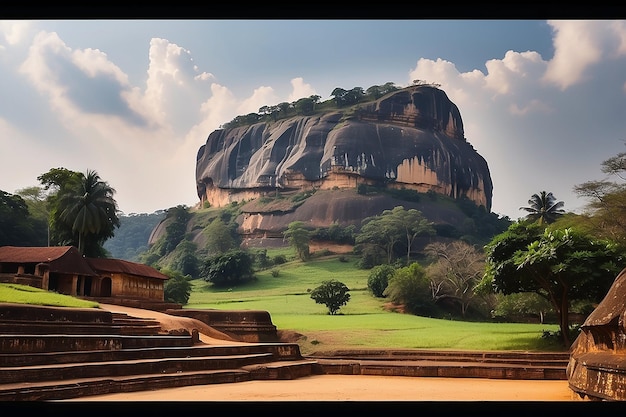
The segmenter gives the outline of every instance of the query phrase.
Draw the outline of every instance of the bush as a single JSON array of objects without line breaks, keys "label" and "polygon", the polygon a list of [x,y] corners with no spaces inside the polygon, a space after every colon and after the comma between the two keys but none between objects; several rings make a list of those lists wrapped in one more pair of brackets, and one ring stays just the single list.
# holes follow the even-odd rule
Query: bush
[{"label": "bush", "polygon": [[191,277],[188,275],[182,275],[181,273],[174,271],[164,271],[162,272],[170,278],[164,283],[164,300],[167,302],[171,302],[181,304],[187,304],[191,293],[191,285],[190,281]]},{"label": "bush", "polygon": [[254,257],[247,252],[242,250],[231,250],[222,255],[218,255],[206,261],[202,272],[204,280],[213,283],[215,286],[222,287],[228,286],[255,279],[253,267]]},{"label": "bush", "polygon": [[287,259],[285,255],[275,255],[273,258],[273,262],[276,266],[277,265],[283,264],[287,262]]},{"label": "bush", "polygon": [[382,298],[384,297],[384,292],[388,285],[389,279],[395,272],[395,268],[387,263],[382,265],[378,265],[372,268],[368,278],[368,288],[372,293],[375,297]]},{"label": "bush", "polygon": [[419,263],[413,263],[408,266],[396,270],[389,280],[388,285],[384,292],[384,296],[388,297],[391,301],[397,304],[404,304],[407,311],[416,315],[430,316],[438,312],[437,308],[430,292],[430,282],[426,275],[425,270]]}]

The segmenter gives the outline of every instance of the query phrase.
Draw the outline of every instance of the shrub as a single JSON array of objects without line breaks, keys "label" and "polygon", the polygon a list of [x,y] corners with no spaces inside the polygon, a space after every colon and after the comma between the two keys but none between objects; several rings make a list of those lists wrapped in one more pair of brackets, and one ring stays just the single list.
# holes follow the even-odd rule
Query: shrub
[{"label": "shrub", "polygon": [[372,268],[369,275],[367,284],[369,289],[375,297],[382,298],[384,297],[384,292],[388,285],[389,279],[395,272],[395,268],[387,263],[382,265],[378,265]]},{"label": "shrub", "polygon": [[164,271],[162,272],[170,278],[164,283],[164,301],[182,304],[187,304],[191,293],[190,275],[183,275],[176,271]]},{"label": "shrub", "polygon": [[206,261],[203,270],[203,277],[206,281],[210,282],[219,287],[225,287],[230,285],[252,280],[255,278],[254,275],[253,265],[254,257],[247,252],[242,250],[231,250],[224,254],[216,256]]},{"label": "shrub", "polygon": [[427,316],[431,315],[437,311],[435,304],[430,291],[430,282],[426,275],[425,270],[419,263],[413,263],[408,266],[396,270],[389,280],[388,285],[384,292],[384,296],[388,297],[391,301],[397,304],[404,304],[407,311],[413,314]]},{"label": "shrub", "polygon": [[287,262],[287,259],[285,255],[275,255],[273,258],[273,263],[277,265],[283,264]]}]

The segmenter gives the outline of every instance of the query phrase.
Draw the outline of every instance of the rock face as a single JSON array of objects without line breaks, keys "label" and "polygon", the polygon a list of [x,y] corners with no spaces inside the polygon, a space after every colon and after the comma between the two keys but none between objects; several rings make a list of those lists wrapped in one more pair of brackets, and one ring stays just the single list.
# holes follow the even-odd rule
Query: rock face
[{"label": "rock face", "polygon": [[487,163],[465,139],[460,112],[443,91],[431,86],[412,86],[391,93],[375,101],[353,107],[311,116],[299,116],[272,122],[265,122],[212,132],[197,154],[196,169],[197,193],[201,203],[207,201],[217,208],[235,201],[250,200],[278,190],[337,189],[356,188],[359,184],[382,185],[425,192],[431,191],[455,198],[466,197],[490,211],[492,200],[492,183]]}]

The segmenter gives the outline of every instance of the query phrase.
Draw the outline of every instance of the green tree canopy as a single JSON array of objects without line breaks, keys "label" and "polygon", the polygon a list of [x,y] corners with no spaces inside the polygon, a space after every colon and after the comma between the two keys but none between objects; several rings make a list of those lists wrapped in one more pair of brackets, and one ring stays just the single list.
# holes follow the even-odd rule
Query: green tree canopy
[{"label": "green tree canopy", "polygon": [[435,304],[431,294],[430,285],[430,281],[427,276],[424,267],[416,262],[414,262],[409,265],[395,270],[394,274],[390,277],[388,285],[383,294],[386,297],[393,303],[404,305],[407,311],[413,314],[428,316],[432,314],[435,309]]},{"label": "green tree canopy", "polygon": [[330,315],[335,315],[340,309],[343,306],[350,300],[349,288],[343,283],[337,280],[333,279],[327,281],[323,281],[321,285],[312,290],[310,296],[317,304],[324,304],[328,309]]},{"label": "green tree canopy", "polygon": [[191,293],[191,277],[188,275],[184,275],[177,271],[163,270],[165,271],[160,271],[170,278],[165,282],[164,289],[164,298],[166,302],[171,302],[178,303],[183,305],[187,304]]},{"label": "green tree canopy", "polygon": [[120,225],[117,203],[113,197],[115,190],[102,180],[94,170],[89,170],[84,174],[69,174],[68,182],[61,185],[55,203],[56,227],[70,232],[71,240],[65,244],[74,244],[83,255],[94,257],[103,257],[106,252],[102,246],[105,240],[114,235],[114,229]]},{"label": "green tree canopy", "polygon": [[369,217],[363,220],[363,225],[355,240],[356,244],[367,245],[376,245],[384,249],[387,255],[387,263],[391,263],[393,259],[394,249],[398,243],[403,242],[406,247],[407,265],[409,262],[413,243],[418,236],[423,235],[431,235],[435,233],[433,223],[424,218],[421,212],[415,209],[405,210],[404,206],[397,206],[390,210],[384,210],[381,215]]},{"label": "green tree canopy", "polygon": [[370,272],[368,278],[368,288],[372,293],[375,297],[382,298],[384,297],[384,292],[388,285],[389,280],[391,276],[393,276],[395,269],[394,267],[388,264],[378,265],[373,267]]},{"label": "green tree canopy", "polygon": [[206,238],[206,248],[210,254],[217,254],[226,252],[236,246],[235,240],[232,236],[231,231],[226,224],[221,218],[215,218],[204,228],[203,233]]},{"label": "green tree canopy", "polygon": [[202,275],[204,280],[210,282],[217,287],[224,287],[239,284],[254,279],[254,272],[253,267],[254,261],[254,257],[246,251],[238,249],[234,249],[225,253],[217,255],[206,260],[201,270]]},{"label": "green tree canopy", "polygon": [[[47,224],[42,221],[38,221],[30,215],[29,209],[27,203],[22,197],[0,190],[0,246],[8,245],[21,246],[35,246],[44,244],[46,237],[45,229]],[[38,229],[43,229],[38,234]]]},{"label": "green tree canopy", "polygon": [[309,245],[312,232],[307,229],[303,221],[294,221],[289,224],[287,230],[283,234],[284,237],[288,239],[289,244],[295,249],[299,258],[304,261],[308,260],[310,257],[310,249]]},{"label": "green tree canopy", "polygon": [[505,294],[511,294],[521,292],[534,292],[549,300],[559,318],[559,323],[564,345],[569,348],[572,340],[569,331],[569,311],[571,302],[577,300],[601,301],[609,289],[618,273],[622,270],[625,257],[624,247],[610,241],[597,239],[574,229],[556,229],[544,228],[537,223],[516,222],[505,232],[497,236],[486,246],[487,262],[486,271],[481,285],[490,287],[493,291]]}]

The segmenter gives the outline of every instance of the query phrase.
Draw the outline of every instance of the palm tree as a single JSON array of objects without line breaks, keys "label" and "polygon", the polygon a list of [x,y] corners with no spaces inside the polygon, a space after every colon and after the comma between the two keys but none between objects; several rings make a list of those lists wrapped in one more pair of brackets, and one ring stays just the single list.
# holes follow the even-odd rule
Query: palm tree
[{"label": "palm tree", "polygon": [[[59,220],[71,229],[72,234],[78,237],[78,249],[80,253],[86,255],[85,248],[90,252],[97,252],[103,242],[114,235],[114,228],[120,226],[120,221],[117,215],[118,211],[116,202],[113,197],[115,190],[102,180],[96,172],[90,170],[85,174],[80,174],[76,180],[72,181],[60,190],[58,201]],[[97,255],[89,252],[88,256]]]},{"label": "palm tree", "polygon": [[565,214],[565,210],[561,209],[564,205],[563,201],[557,201],[552,192],[541,191],[539,194],[533,194],[528,201],[529,207],[520,207],[520,210],[523,210],[529,213],[525,218],[532,221],[536,221],[540,224],[548,224],[554,222],[560,215]]}]

